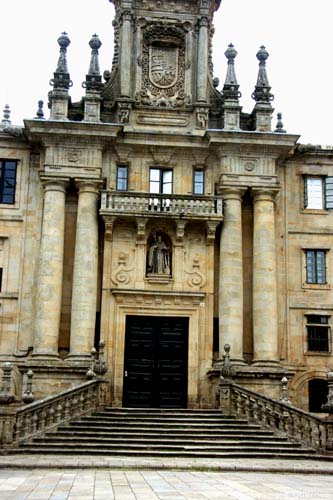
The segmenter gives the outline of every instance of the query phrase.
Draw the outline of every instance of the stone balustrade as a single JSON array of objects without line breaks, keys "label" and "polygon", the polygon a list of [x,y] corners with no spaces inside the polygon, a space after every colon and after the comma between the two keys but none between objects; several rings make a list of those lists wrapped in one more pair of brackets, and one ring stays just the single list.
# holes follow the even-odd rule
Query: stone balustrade
[{"label": "stone balustrade", "polygon": [[277,401],[237,385],[229,380],[221,379],[219,386],[219,405],[224,413],[246,418],[251,422],[270,428],[275,431],[288,436],[291,440],[299,442],[306,446],[310,446],[318,451],[325,452],[333,450],[333,422],[314,416],[307,412],[293,407],[288,404]]},{"label": "stone balustrade", "polygon": [[0,444],[4,447],[12,447],[33,437],[40,435],[65,423],[74,418],[78,418],[82,416],[105,406],[106,402],[106,382],[100,379],[96,379],[84,383],[80,385],[26,406],[17,408],[13,407],[0,408]]},{"label": "stone balustrade", "polygon": [[124,193],[103,191],[101,197],[101,211],[103,214],[118,215],[169,216],[183,217],[195,219],[217,218],[222,219],[223,211],[223,198],[220,196],[199,196],[147,193]]}]

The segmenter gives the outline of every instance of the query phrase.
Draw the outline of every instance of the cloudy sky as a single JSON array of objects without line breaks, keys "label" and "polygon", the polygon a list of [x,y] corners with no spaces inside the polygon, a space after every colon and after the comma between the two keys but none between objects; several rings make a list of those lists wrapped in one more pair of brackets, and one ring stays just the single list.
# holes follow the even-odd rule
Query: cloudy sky
[{"label": "cloudy sky", "polygon": [[[256,58],[256,52],[263,43],[271,54],[267,63],[269,79],[275,98],[274,104],[275,112],[282,112],[284,125],[288,132],[301,134],[300,142],[327,145],[333,144],[333,31],[332,26],[333,4],[331,0],[223,0],[215,18],[214,60],[215,74],[223,85],[226,69],[225,49],[231,41],[237,49],[236,69],[242,95],[241,104],[245,112],[251,112],[254,103],[251,98],[256,80],[258,64]],[[37,101],[42,98],[46,103],[50,80],[56,67],[58,56],[57,38],[62,31],[67,31],[71,40],[68,55],[69,69],[74,85],[71,90],[72,100],[78,100],[84,92],[81,86],[89,65],[90,50],[88,44],[91,35],[96,32],[103,42],[100,52],[101,70],[110,69],[113,49],[112,21],[114,14],[113,5],[107,0],[0,0],[1,37],[0,52],[1,75],[0,80],[0,112],[6,102],[11,105],[13,123],[21,125],[23,118],[34,118],[37,108]]]}]

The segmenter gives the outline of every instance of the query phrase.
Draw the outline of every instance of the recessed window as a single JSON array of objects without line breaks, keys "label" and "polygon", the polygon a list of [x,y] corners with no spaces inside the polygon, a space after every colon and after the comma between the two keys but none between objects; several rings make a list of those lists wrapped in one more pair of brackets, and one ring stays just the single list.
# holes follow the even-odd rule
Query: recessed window
[{"label": "recessed window", "polygon": [[128,167],[125,165],[120,165],[122,166],[117,166],[117,191],[127,191],[128,189]]},{"label": "recessed window", "polygon": [[311,314],[306,316],[307,322],[306,321],[307,337],[307,350],[314,352],[330,352],[330,333],[329,316],[319,315],[313,315]]},{"label": "recessed window", "polygon": [[4,160],[0,160],[1,169],[0,186],[0,203],[5,204],[14,204],[15,202],[16,175],[17,167],[17,162],[15,161]]},{"label": "recessed window", "polygon": [[304,180],[304,205],[305,209],[333,209],[333,177],[306,176]]},{"label": "recessed window", "polygon": [[205,194],[204,193],[204,171],[201,169],[194,169],[193,174],[193,193],[199,195]]},{"label": "recessed window", "polygon": [[173,174],[172,170],[161,169],[157,168],[151,168],[150,171],[149,189],[150,193],[172,194]]},{"label": "recessed window", "polygon": [[326,250],[306,250],[306,283],[311,284],[326,284]]}]

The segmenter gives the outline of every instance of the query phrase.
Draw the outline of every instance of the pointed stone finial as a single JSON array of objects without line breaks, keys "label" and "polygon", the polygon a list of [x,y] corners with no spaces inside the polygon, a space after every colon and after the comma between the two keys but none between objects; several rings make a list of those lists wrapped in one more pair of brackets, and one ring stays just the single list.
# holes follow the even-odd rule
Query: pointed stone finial
[{"label": "pointed stone finial", "polygon": [[95,348],[93,347],[90,352],[91,356],[90,366],[86,374],[86,376],[88,379],[92,379],[96,377],[96,374],[94,370],[95,368],[96,358],[97,352]]},{"label": "pointed stone finial", "polygon": [[226,78],[223,89],[222,93],[225,99],[238,101],[241,95],[239,91],[239,87],[235,71],[235,66],[234,62],[237,55],[237,52],[232,43],[230,43],[225,53],[225,55],[228,60],[228,65]]},{"label": "pointed stone finial", "polygon": [[91,58],[88,72],[85,82],[81,85],[89,91],[97,91],[101,89],[102,85],[102,80],[100,72],[99,59],[99,50],[102,44],[97,34],[94,34],[90,40],[89,45],[92,50],[91,54]]},{"label": "pointed stone finial", "polygon": [[1,123],[5,125],[9,125],[11,124],[10,115],[11,114],[10,107],[7,103],[4,107],[3,112],[3,118],[1,122]]},{"label": "pointed stone finial", "polygon": [[256,56],[259,61],[259,69],[257,81],[254,92],[253,91],[252,98],[257,102],[270,103],[274,98],[273,94],[270,93],[271,88],[268,79],[266,69],[266,60],[268,59],[269,55],[268,51],[266,50],[265,46],[261,46]]},{"label": "pointed stone finial", "polygon": [[102,340],[100,340],[99,345],[99,354],[98,359],[95,365],[95,371],[97,374],[102,376],[102,375],[106,374],[108,369],[105,360],[104,356],[105,342]]},{"label": "pointed stone finial", "polygon": [[54,86],[54,90],[67,90],[74,84],[70,79],[67,62],[67,49],[71,42],[66,32],[63,32],[60,36],[57,41],[59,45],[60,49],[60,53],[57,68],[54,74],[54,78],[50,81],[50,85]]},{"label": "pointed stone finial", "polygon": [[44,102],[41,100],[39,100],[38,103],[38,108],[36,114],[36,119],[44,119],[44,113],[43,108]]},{"label": "pointed stone finial", "polygon": [[282,113],[277,113],[277,123],[276,128],[274,132],[279,133],[286,133],[286,129],[285,131],[283,127],[282,117]]}]

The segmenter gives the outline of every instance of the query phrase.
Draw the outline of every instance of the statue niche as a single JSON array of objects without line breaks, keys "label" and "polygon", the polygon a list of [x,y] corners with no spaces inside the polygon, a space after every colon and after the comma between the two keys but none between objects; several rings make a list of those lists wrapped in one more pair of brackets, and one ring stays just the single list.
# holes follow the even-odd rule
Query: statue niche
[{"label": "statue niche", "polygon": [[171,242],[168,236],[163,233],[157,233],[153,232],[149,237],[147,243],[147,252],[146,275],[149,276],[157,275],[166,277],[171,276],[171,261],[172,251]]}]

